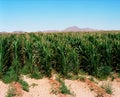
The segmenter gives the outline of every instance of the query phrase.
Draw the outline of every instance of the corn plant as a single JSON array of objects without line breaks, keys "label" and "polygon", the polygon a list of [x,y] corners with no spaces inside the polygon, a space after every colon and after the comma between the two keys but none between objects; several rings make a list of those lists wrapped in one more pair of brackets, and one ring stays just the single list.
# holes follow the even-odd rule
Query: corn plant
[{"label": "corn plant", "polygon": [[9,83],[11,79],[18,80],[20,73],[29,74],[37,78],[40,78],[40,76],[51,76],[53,70],[65,76],[67,76],[72,73],[73,74],[79,74],[79,71],[83,70],[85,72],[100,78],[101,77],[103,78],[108,76],[111,72],[111,71],[120,72],[120,59],[119,61],[120,55],[120,32],[101,32],[97,33],[93,32],[94,33],[75,32],[77,33],[36,33],[14,34],[4,34],[0,36],[0,78]]}]

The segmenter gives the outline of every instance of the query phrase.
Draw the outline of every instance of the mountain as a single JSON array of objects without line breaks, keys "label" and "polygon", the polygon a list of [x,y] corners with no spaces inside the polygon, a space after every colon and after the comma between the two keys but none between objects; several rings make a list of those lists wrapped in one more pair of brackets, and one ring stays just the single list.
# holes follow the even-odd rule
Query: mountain
[{"label": "mountain", "polygon": [[44,32],[59,32],[59,30],[43,30],[45,31],[41,31]]},{"label": "mountain", "polygon": [[63,30],[63,31],[68,32],[72,32],[85,31],[95,31],[95,29],[89,28],[80,28],[76,26],[73,26],[69,27]]},{"label": "mountain", "polygon": [[[87,32],[98,31],[102,31],[102,30],[98,30],[90,28],[80,28],[76,26],[73,26],[69,27],[63,30],[53,30],[55,29],[51,30],[45,30],[41,31],[43,30],[34,31],[35,32],[47,32],[45,33],[49,32],[47,33],[51,32],[49,33],[54,32]],[[18,31],[8,32],[2,31],[1,33],[0,31],[0,35],[2,33],[20,33],[18,34],[22,33],[25,33],[27,31]],[[104,31],[105,30],[103,30],[103,31]],[[32,31],[32,32],[33,32],[33,31]]]}]

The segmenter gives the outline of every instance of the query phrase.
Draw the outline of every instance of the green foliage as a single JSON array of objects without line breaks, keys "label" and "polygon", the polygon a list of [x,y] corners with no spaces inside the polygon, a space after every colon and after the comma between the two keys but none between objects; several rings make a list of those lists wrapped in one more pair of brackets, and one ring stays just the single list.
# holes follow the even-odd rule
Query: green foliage
[{"label": "green foliage", "polygon": [[109,82],[107,83],[103,83],[101,87],[104,89],[105,89],[106,93],[111,94],[113,93],[113,89],[111,84]]},{"label": "green foliage", "polygon": [[29,91],[29,84],[25,81],[21,79],[18,81],[22,86],[23,90],[27,91],[28,93]]},{"label": "green foliage", "polygon": [[118,77],[120,78],[120,73],[118,73]]},{"label": "green foliage", "polygon": [[36,71],[30,75],[31,78],[40,79],[42,78],[42,76],[40,72],[36,72]]},{"label": "green foliage", "polygon": [[34,88],[35,86],[39,86],[37,85],[39,84],[33,83],[29,86]]},{"label": "green foliage", "polygon": [[89,80],[95,82],[93,77],[90,77]]},{"label": "green foliage", "polygon": [[[120,55],[120,32],[112,32],[114,33],[106,32],[103,32],[99,33],[46,33],[41,33],[11,34],[1,35],[0,38],[0,78],[7,82],[11,82],[10,80],[15,79],[13,80],[18,80],[20,74],[26,74],[31,75],[31,77],[37,78],[41,78],[41,75],[50,77],[52,73],[52,71],[54,71],[66,77],[70,75],[67,75],[71,73],[74,75],[80,74],[81,69],[82,70],[86,73],[95,76],[99,78],[105,78],[109,75],[111,71],[114,71],[118,73],[120,72],[120,59],[119,61]],[[12,79],[12,74],[14,75]]]},{"label": "green foliage", "polygon": [[59,78],[56,79],[61,83],[59,84],[61,84],[59,88],[61,93],[64,94],[71,94],[71,93],[67,86],[66,86],[64,81]]},{"label": "green foliage", "polygon": [[85,82],[85,77],[83,76],[79,76],[79,80]]},{"label": "green foliage", "polygon": [[18,76],[15,71],[12,67],[8,69],[8,70],[2,78],[2,79],[4,83],[9,83],[15,81],[17,81],[19,76]]},{"label": "green foliage", "polygon": [[107,78],[108,74],[109,76],[112,70],[110,66],[103,66],[99,68],[97,72],[97,76],[98,78],[103,79]]},{"label": "green foliage", "polygon": [[63,82],[60,88],[61,93],[64,94],[71,94],[69,89],[66,87],[64,83]]},{"label": "green foliage", "polygon": [[29,74],[29,70],[28,72],[29,68],[26,64],[22,69],[21,72],[21,74],[25,75]]}]

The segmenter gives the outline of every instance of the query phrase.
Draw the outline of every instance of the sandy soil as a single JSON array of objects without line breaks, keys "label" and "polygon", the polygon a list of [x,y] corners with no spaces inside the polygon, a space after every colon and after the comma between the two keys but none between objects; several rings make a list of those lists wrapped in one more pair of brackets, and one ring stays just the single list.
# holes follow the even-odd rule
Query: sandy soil
[{"label": "sandy soil", "polygon": [[90,90],[86,83],[80,81],[74,80],[76,81],[69,80],[65,80],[65,83],[68,88],[69,86],[69,88],[71,91],[71,93],[72,91],[75,96],[76,97],[95,97],[95,93],[91,91]]},{"label": "sandy soil", "polygon": [[[25,92],[23,93],[23,97],[57,97],[53,94],[50,94],[51,85],[49,84],[49,80],[46,78],[45,78],[38,80],[33,79],[29,78],[27,78],[27,77],[23,79],[27,82],[28,82],[28,83],[30,86],[30,91],[29,92]],[[33,84],[37,86],[32,86]]]},{"label": "sandy soil", "polygon": [[[70,90],[72,94],[73,95],[65,95],[58,92],[57,94],[53,94],[51,91],[53,87],[54,88],[57,89],[60,85],[54,78],[48,79],[49,78],[45,78],[37,80],[29,78],[25,76],[24,75],[23,80],[24,80],[29,84],[30,88],[29,87],[29,92],[28,92],[21,90],[21,85],[20,87],[19,83],[14,83],[14,85],[12,86],[16,87],[16,90],[19,91],[17,92],[22,94],[18,96],[14,96],[16,97],[96,97],[97,93],[101,92],[101,90],[104,95],[105,96],[99,96],[102,97],[120,97],[120,79],[116,79],[113,81],[109,81],[110,80],[104,81],[98,81],[98,84],[95,83],[95,82],[88,80],[90,79],[85,80],[85,82],[84,82],[77,80],[67,80],[66,78],[65,83],[65,84]],[[104,83],[108,82],[108,81],[110,82],[112,86],[113,92],[113,94],[112,95],[106,94],[106,93],[100,86]],[[1,80],[0,83],[0,97],[5,97],[7,95],[7,91],[8,91],[10,85],[8,84],[9,85],[4,84]],[[91,90],[92,89],[94,90]]]},{"label": "sandy soil", "polygon": [[[57,94],[57,95],[50,93],[51,89],[51,85],[49,84],[51,84],[49,79],[45,78],[38,80],[27,78],[23,79],[29,83],[29,85],[32,85],[33,83],[38,85],[33,88],[34,87],[30,87],[30,92],[24,92],[23,97],[95,97],[95,96],[94,92],[91,92],[87,85],[84,83],[79,81],[65,80],[65,83],[67,87],[71,90],[72,94],[73,95],[67,95]],[[52,80],[52,83],[56,83],[58,82],[53,82]]]},{"label": "sandy soil", "polygon": [[9,86],[8,84],[4,84],[1,80],[0,82],[0,97],[5,97],[7,93]]},{"label": "sandy soil", "polygon": [[100,86],[104,83],[110,83],[111,87],[112,87],[112,91],[113,91],[112,97],[120,97],[120,81],[118,81],[118,79],[113,80],[115,81],[106,80],[108,81],[101,81],[97,84]]}]

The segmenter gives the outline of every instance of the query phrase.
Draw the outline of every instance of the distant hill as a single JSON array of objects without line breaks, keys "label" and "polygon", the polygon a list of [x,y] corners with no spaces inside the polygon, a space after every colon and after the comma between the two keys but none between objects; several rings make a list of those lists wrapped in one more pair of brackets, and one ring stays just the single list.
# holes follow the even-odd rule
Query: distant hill
[{"label": "distant hill", "polygon": [[44,32],[60,32],[57,30],[43,30],[45,31],[41,31]]},{"label": "distant hill", "polygon": [[[80,28],[76,26],[72,26],[65,29],[61,30],[56,30],[52,29],[54,30],[51,30],[47,29],[49,30],[45,30],[41,31],[43,30],[35,31],[33,32],[88,32],[97,31],[101,31],[103,30],[98,30],[90,28]],[[21,33],[25,33],[27,31],[12,31],[14,32],[10,32],[9,33],[18,33],[20,34]],[[0,33],[8,33],[7,32],[3,31],[1,32]]]},{"label": "distant hill", "polygon": [[73,26],[69,27],[62,31],[68,32],[72,32],[85,31],[97,31],[95,29],[89,28],[80,28],[76,26]]}]

